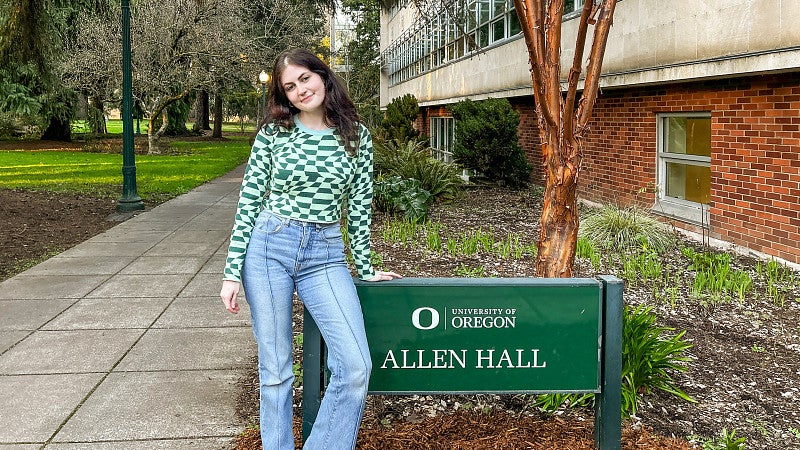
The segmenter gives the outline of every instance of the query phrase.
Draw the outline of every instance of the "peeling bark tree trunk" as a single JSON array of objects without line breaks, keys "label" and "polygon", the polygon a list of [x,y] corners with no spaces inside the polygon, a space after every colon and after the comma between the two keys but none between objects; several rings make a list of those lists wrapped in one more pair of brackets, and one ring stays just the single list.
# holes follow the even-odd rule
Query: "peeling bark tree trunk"
[{"label": "peeling bark tree trunk", "polygon": [[[617,0],[586,0],[581,13],[572,68],[568,75],[566,96],[562,94],[560,76],[561,28],[564,0],[514,0],[529,54],[534,97],[541,140],[543,163],[546,181],[538,244],[537,277],[572,277],[579,222],[577,204],[577,186],[582,163],[585,132],[597,97],[602,61],[615,7]],[[576,108],[577,89],[582,67],[584,49],[589,25],[594,25],[594,32],[583,92]]]}]

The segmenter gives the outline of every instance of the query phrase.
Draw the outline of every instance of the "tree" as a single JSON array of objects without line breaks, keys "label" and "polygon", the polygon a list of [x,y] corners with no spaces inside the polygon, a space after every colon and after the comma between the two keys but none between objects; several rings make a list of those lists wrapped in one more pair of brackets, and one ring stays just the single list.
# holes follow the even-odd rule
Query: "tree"
[{"label": "tree", "polygon": [[419,113],[420,110],[417,99],[411,94],[406,94],[393,100],[387,105],[386,114],[382,126],[386,131],[388,138],[404,142],[419,137],[419,132],[413,128],[413,122]]},{"label": "tree", "polygon": [[[160,153],[160,138],[166,130],[169,105],[182,100],[191,92],[205,90],[216,99],[242,82],[255,83],[259,72],[271,66],[276,54],[291,45],[306,45],[318,38],[323,16],[315,4],[304,0],[138,0],[132,4],[132,48],[134,97],[148,118],[148,140],[150,153]],[[63,66],[64,79],[77,86],[94,86],[100,91],[113,92],[120,83],[119,68],[121,64],[120,24],[116,21],[103,21],[88,17],[80,26],[81,32],[75,46],[69,49],[72,56]],[[222,106],[215,104],[216,121],[221,122]],[[221,135],[221,128],[217,128],[214,135]]]},{"label": "tree", "polygon": [[[560,79],[561,24],[564,7],[564,0],[514,0],[528,51],[535,104],[537,112],[546,183],[538,244],[537,275],[544,277],[571,277],[575,254],[579,221],[577,203],[577,189],[588,123],[597,98],[603,57],[617,0],[586,0],[582,9],[577,34],[573,63],[568,75],[566,93],[562,93]],[[594,26],[583,91],[579,100],[577,92],[589,24]]]},{"label": "tree", "polygon": [[[90,15],[105,15],[109,10],[109,0],[10,0],[0,5],[0,66],[7,76],[0,84],[25,86],[29,97],[27,104],[38,103],[37,114],[42,117],[45,128],[42,138],[61,140],[71,140],[70,121],[73,117],[76,93],[64,85],[55,68],[68,56],[64,49],[76,36],[79,31],[76,25],[79,17]],[[19,114],[18,110],[9,109],[10,113]]]},{"label": "tree", "polygon": [[467,99],[448,106],[455,120],[455,137],[453,151],[453,156],[456,162],[469,169],[479,172],[489,180],[501,182],[508,187],[520,187],[528,183],[532,167],[528,162],[522,149],[519,145],[517,130],[520,122],[519,115],[513,108],[508,100],[504,98],[475,101]]},{"label": "tree", "polygon": [[351,16],[355,24],[354,34],[358,38],[346,43],[347,62],[349,69],[345,78],[350,95],[357,107],[362,118],[370,125],[375,126],[380,123],[379,95],[380,83],[380,68],[379,64],[380,44],[380,6],[376,0],[342,0],[342,8],[345,13]]}]

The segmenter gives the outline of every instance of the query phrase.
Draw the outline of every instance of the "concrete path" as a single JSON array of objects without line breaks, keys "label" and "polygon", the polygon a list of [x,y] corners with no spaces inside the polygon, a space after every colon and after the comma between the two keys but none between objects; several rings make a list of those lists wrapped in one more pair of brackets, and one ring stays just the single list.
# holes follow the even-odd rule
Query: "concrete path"
[{"label": "concrete path", "polygon": [[157,449],[224,449],[244,427],[236,418],[237,382],[256,353],[245,302],[238,316],[225,311],[217,295],[242,174],[240,169],[137,216],[0,284],[0,450]]}]

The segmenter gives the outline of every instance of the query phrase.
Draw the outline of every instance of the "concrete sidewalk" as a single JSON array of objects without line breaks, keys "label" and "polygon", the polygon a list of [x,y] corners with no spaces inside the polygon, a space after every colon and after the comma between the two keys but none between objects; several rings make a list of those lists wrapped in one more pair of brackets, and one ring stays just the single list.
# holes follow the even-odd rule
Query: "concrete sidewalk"
[{"label": "concrete sidewalk", "polygon": [[137,216],[0,284],[0,450],[21,449],[224,449],[244,427],[236,418],[237,381],[256,353],[246,304],[237,316],[225,311],[218,297],[223,266],[242,173],[240,169]]}]

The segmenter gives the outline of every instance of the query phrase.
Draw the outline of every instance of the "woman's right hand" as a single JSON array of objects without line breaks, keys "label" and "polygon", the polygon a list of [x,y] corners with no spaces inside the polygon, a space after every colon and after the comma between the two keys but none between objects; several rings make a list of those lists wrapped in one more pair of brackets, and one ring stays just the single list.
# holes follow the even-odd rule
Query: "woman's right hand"
[{"label": "woman's right hand", "polygon": [[229,280],[223,280],[223,282],[220,294],[221,299],[227,310],[233,314],[237,314],[239,311],[239,307],[237,299],[240,288],[240,282]]}]

